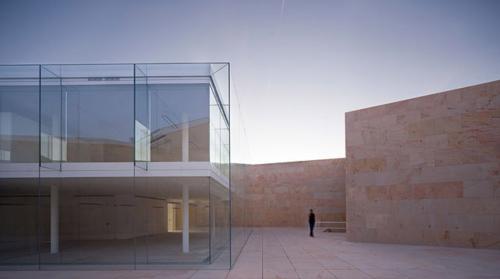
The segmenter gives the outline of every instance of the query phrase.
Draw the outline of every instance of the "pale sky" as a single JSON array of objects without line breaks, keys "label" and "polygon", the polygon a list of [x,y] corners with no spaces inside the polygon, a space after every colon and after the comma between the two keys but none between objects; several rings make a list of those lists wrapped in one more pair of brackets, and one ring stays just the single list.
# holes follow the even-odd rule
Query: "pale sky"
[{"label": "pale sky", "polygon": [[250,1],[229,0],[225,1],[134,1],[130,0],[68,1],[11,1],[1,0],[0,5],[0,64],[37,63],[185,62],[229,61],[252,156],[239,160],[256,163],[345,157],[344,112],[489,81],[500,79],[500,1],[395,1],[284,1],[280,0]]}]

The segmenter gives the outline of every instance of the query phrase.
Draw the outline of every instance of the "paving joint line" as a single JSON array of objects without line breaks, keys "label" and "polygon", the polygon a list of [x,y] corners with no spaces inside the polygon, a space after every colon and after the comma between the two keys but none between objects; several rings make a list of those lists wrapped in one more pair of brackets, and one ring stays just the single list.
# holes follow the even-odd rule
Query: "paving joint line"
[{"label": "paving joint line", "polygon": [[[354,270],[356,270],[366,275],[370,278],[376,278],[363,271],[354,265],[350,263],[344,259],[338,256],[337,257],[338,259],[343,262],[354,268]],[[319,248],[320,250],[327,251],[324,247],[320,245]],[[337,276],[334,274],[328,269],[326,269],[329,273],[334,275],[337,279]],[[322,264],[321,266],[323,266]]]},{"label": "paving joint line", "polygon": [[[281,242],[280,238],[278,237],[276,238],[280,246],[283,251],[283,252],[287,258],[287,259],[292,267],[294,271],[298,278],[301,278],[301,276],[299,275],[295,266],[291,260],[287,252],[286,251],[286,250]],[[274,237],[274,232],[273,235]]]}]

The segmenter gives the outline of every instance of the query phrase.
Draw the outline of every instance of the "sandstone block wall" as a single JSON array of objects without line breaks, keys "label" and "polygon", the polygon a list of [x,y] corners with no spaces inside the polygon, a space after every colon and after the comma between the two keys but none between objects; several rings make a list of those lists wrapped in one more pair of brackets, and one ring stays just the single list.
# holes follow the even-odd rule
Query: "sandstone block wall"
[{"label": "sandstone block wall", "polygon": [[345,220],[345,178],[344,159],[332,159],[330,160],[321,160],[298,162],[252,165],[247,166],[246,175],[248,183],[246,184],[247,216],[250,226],[306,226],[309,209],[313,208],[316,213],[317,220],[332,221]]},{"label": "sandstone block wall", "polygon": [[479,85],[346,113],[346,159],[347,225],[348,240],[364,241],[473,247],[500,247],[500,81]]}]

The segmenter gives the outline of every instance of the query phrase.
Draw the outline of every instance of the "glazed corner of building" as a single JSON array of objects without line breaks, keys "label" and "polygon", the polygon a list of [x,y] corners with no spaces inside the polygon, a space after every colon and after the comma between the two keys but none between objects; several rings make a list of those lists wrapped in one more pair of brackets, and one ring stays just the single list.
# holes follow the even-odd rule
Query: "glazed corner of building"
[{"label": "glazed corner of building", "polygon": [[50,268],[57,266],[120,265],[136,268],[160,265],[176,268],[188,265],[200,268],[229,268],[234,261],[248,232],[230,219],[236,218],[230,209],[242,205],[230,200],[237,195],[230,192],[239,186],[230,182],[230,67],[228,62],[209,63],[157,63],[6,65],[0,66],[0,188],[2,225],[0,232],[0,264],[8,266],[32,266]]}]

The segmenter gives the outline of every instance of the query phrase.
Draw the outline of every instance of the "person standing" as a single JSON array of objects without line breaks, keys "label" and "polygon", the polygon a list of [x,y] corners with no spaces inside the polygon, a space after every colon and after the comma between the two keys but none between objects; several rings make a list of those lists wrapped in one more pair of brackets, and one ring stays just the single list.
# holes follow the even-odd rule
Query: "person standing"
[{"label": "person standing", "polygon": [[309,220],[310,233],[310,237],[314,237],[314,233],[315,219],[315,215],[312,208],[311,210],[310,208],[309,218],[308,222]]}]

